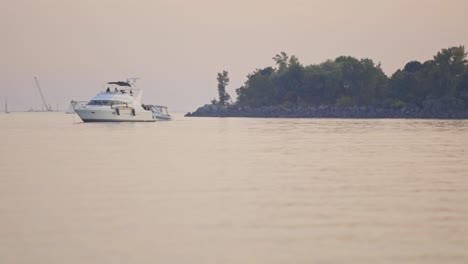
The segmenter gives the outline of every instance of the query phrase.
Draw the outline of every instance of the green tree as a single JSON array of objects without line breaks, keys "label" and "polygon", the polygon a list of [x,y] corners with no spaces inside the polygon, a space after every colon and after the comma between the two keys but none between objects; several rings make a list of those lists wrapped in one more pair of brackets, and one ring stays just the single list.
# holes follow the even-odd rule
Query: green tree
[{"label": "green tree", "polygon": [[331,60],[327,60],[327,61],[318,65],[309,65],[304,68],[303,86],[301,96],[301,103],[308,105],[333,105],[338,97],[338,94],[341,88],[341,70],[338,64]]},{"label": "green tree", "polygon": [[303,67],[296,56],[289,57],[286,53],[282,52],[281,55],[277,55],[274,59],[276,63],[279,67],[271,77],[271,79],[274,85],[274,90],[276,101],[280,104],[297,104],[298,100],[301,95],[301,91],[303,84]]},{"label": "green tree", "polygon": [[273,57],[273,59],[278,67],[277,71],[280,73],[285,71],[287,69],[288,65],[289,56],[284,52],[280,52],[282,53],[275,55],[275,57]]},{"label": "green tree", "polygon": [[414,73],[421,71],[423,68],[423,64],[418,61],[410,61],[405,65],[404,70],[405,72]]},{"label": "green tree", "polygon": [[394,73],[391,78],[390,84],[391,88],[391,93],[390,95],[393,99],[401,101],[407,104],[415,104],[422,107],[422,103],[427,93],[426,92],[423,85],[421,83],[421,73],[417,71],[415,72],[409,72],[405,70],[399,70]]},{"label": "green tree", "polygon": [[275,95],[275,86],[272,81],[272,77],[274,73],[274,69],[272,67],[268,67],[263,69],[258,69],[254,72],[248,75],[247,80],[243,86],[236,90],[237,96],[238,96],[237,101],[239,105],[256,106],[261,106],[276,105],[277,101]]},{"label": "green tree", "polygon": [[277,68],[270,67],[259,69],[248,75],[246,81],[243,86],[236,90],[237,96],[237,104],[252,106],[299,105],[309,106],[326,105],[344,107],[356,105],[365,106],[376,106],[398,108],[407,105],[414,105],[428,109],[439,110],[468,108],[468,64],[464,47],[460,46],[441,50],[432,59],[422,63],[415,61],[408,62],[403,69],[395,72],[389,79],[382,70],[380,63],[375,63],[369,59],[359,59],[348,56],[342,56],[317,65],[309,65],[303,66],[295,56],[289,57],[284,51],[272,58]]},{"label": "green tree", "polygon": [[218,83],[219,105],[225,106],[229,101],[230,99],[230,95],[226,92],[226,87],[229,83],[229,81],[228,72],[225,70],[222,71],[224,72],[218,73],[217,77]]},{"label": "green tree", "polygon": [[391,96],[408,104],[414,104],[424,108],[441,110],[446,109],[459,109],[466,105],[466,98],[464,90],[465,75],[468,67],[466,57],[467,55],[463,46],[443,49],[436,54],[433,59],[422,63],[416,61],[412,61],[406,64],[403,70],[399,70],[392,75],[391,82]]},{"label": "green tree", "polygon": [[465,74],[462,76],[461,81],[458,86],[458,97],[464,102],[465,108],[468,108],[468,65],[466,68]]},{"label": "green tree", "polygon": [[[346,96],[352,98],[353,105],[367,105],[378,104],[386,93],[388,79],[380,67],[380,64],[375,65],[373,61],[369,59],[363,59],[359,60],[353,57],[346,56],[342,56],[335,59],[335,61],[341,70],[341,84],[342,82],[341,96]],[[346,102],[350,102],[348,98]]]},{"label": "green tree", "polygon": [[433,97],[455,97],[457,94],[457,87],[462,79],[462,77],[466,70],[467,61],[466,58],[467,54],[463,45],[459,47],[452,47],[447,49],[443,49],[434,56],[432,67],[428,71],[428,78],[432,84],[431,95]]}]

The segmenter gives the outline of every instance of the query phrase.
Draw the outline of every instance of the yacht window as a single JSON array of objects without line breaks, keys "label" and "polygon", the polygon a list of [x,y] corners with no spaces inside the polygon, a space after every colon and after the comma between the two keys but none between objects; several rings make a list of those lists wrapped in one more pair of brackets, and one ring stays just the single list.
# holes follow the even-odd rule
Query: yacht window
[{"label": "yacht window", "polygon": [[111,101],[109,102],[113,105],[125,104],[125,102],[119,101]]},{"label": "yacht window", "polygon": [[90,105],[102,105],[109,106],[114,105],[125,104],[125,102],[112,100],[92,100],[87,104]]},{"label": "yacht window", "polygon": [[96,100],[92,100],[87,104],[90,105],[102,105],[102,101]]}]

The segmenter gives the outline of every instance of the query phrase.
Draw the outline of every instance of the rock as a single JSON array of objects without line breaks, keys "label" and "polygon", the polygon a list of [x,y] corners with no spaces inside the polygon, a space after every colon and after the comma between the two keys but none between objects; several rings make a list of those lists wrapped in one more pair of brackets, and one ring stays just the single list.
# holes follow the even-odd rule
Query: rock
[{"label": "rock", "polygon": [[451,119],[455,118],[462,119],[468,119],[468,110],[459,110],[435,109],[434,107],[426,108],[420,108],[416,106],[409,106],[399,109],[392,109],[367,106],[355,106],[342,108],[329,106],[296,106],[292,107],[276,106],[253,107],[232,105],[226,106],[221,106],[208,104],[198,108],[195,112],[189,113],[184,116],[193,117],[251,117],[274,118],[440,118]]}]

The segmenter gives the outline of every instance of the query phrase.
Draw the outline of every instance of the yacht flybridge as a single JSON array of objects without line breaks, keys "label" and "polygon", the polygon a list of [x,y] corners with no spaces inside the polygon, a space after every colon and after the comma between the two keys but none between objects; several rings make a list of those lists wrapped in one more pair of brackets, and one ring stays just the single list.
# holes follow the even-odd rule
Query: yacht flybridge
[{"label": "yacht flybridge", "polygon": [[104,91],[100,92],[95,96],[86,104],[75,108],[74,110],[84,122],[153,122],[159,120],[170,120],[171,118],[167,111],[167,107],[155,105],[142,104],[142,90],[134,86],[135,79],[131,79],[126,81],[108,82],[105,86]]}]

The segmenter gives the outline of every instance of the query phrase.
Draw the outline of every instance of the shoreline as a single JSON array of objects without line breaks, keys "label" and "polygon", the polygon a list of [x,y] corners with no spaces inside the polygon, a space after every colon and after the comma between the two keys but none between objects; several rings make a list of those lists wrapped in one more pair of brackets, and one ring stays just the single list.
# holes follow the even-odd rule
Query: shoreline
[{"label": "shoreline", "polygon": [[343,108],[328,106],[307,107],[299,106],[290,107],[276,106],[253,107],[232,105],[228,106],[222,106],[207,104],[193,112],[189,112],[184,116],[189,117],[235,117],[258,118],[344,118],[367,119],[394,118],[425,119],[468,119],[468,110],[432,109],[423,109],[416,107],[404,107],[400,109],[392,109],[367,106],[356,106]]}]

